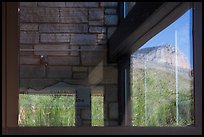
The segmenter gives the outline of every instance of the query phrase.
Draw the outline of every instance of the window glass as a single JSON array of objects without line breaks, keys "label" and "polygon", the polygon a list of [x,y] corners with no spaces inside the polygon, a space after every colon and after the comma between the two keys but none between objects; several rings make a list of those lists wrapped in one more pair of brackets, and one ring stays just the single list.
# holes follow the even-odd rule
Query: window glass
[{"label": "window glass", "polygon": [[[29,127],[54,126],[58,127],[65,126],[83,127],[96,126],[117,126],[119,120],[117,106],[118,108],[117,91],[117,63],[108,64],[107,59],[107,43],[108,37],[106,31],[107,30],[109,34],[109,25],[113,26],[111,27],[110,32],[117,27],[118,23],[117,21],[118,15],[116,14],[118,6],[118,2],[47,2],[19,2],[19,48],[18,56],[19,70],[19,77],[18,120],[18,126]],[[102,95],[102,92],[107,93]]]},{"label": "window glass", "polygon": [[194,124],[194,98],[193,75],[193,56],[192,33],[192,8],[183,15],[173,23],[148,41],[140,48],[131,55],[131,112],[131,116],[132,126],[190,126]]},{"label": "window glass", "polygon": [[136,3],[137,2],[124,2],[124,18],[127,16],[130,11],[134,6]]},{"label": "window glass", "polygon": [[92,95],[91,98],[91,104],[92,120],[92,126],[104,126],[104,97],[101,95]]},{"label": "window glass", "polygon": [[18,122],[19,126],[75,126],[75,95],[62,95],[52,94],[54,95],[45,94],[39,95],[41,94],[20,94],[19,97],[19,115]]}]

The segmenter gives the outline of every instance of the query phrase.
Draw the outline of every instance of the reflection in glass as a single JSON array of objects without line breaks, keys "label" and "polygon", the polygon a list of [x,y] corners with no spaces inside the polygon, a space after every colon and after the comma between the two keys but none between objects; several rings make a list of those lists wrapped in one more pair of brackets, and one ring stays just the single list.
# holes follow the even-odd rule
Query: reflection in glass
[{"label": "reflection in glass", "polygon": [[137,2],[124,2],[124,18],[127,16],[130,11],[134,6],[136,3]]},{"label": "reflection in glass", "polygon": [[191,9],[188,11],[171,25],[148,41],[139,49],[131,55],[131,87],[132,117],[132,126],[188,126],[194,124],[194,110],[193,79],[192,75],[193,67],[192,44],[192,22],[191,24],[192,16],[192,11]]}]

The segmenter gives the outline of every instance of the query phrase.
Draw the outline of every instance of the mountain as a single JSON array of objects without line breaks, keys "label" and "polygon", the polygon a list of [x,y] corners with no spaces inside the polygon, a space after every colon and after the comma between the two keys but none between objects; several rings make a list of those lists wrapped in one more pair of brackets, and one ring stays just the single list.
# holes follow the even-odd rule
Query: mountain
[{"label": "mountain", "polygon": [[[162,45],[160,46],[145,48],[139,50],[132,55],[132,58],[135,60],[139,60],[144,62],[145,61],[163,65],[167,65],[173,67],[175,67],[176,65],[176,55],[175,46],[171,45]],[[190,65],[187,60],[187,59],[183,53],[179,50],[177,49],[177,67],[181,69],[190,69]]]}]

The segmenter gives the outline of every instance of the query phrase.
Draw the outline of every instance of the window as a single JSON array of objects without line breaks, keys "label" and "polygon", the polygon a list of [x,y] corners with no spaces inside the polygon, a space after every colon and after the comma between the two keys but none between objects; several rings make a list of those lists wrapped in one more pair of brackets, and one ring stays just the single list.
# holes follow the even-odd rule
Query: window
[{"label": "window", "polygon": [[92,115],[91,113],[92,117],[92,126],[104,126],[104,99],[103,95],[92,95],[91,98],[91,109]]},{"label": "window", "polygon": [[155,36],[147,42],[140,48],[134,52],[131,56],[131,75],[130,73],[131,81],[131,106],[132,126],[182,126],[182,127],[194,125],[194,101],[193,68],[192,26],[192,9],[189,9],[188,11],[173,23]]},{"label": "window", "polygon": [[[3,30],[3,51],[6,51],[3,55],[3,82],[4,87],[3,88],[2,109],[3,107],[2,118],[3,134],[84,134],[136,134],[189,134],[202,134],[202,68],[202,19],[202,3],[189,3],[184,3],[177,2],[173,3],[167,3],[167,8],[163,5],[151,16],[147,16],[146,24],[144,23],[135,26],[130,23],[128,19],[132,18],[132,16],[127,16],[127,23],[121,24],[116,33],[110,40],[110,45],[109,57],[115,59],[109,59],[112,60],[117,59],[120,68],[119,85],[123,88],[119,88],[119,98],[121,101],[121,105],[119,105],[121,121],[128,125],[126,128],[121,123],[121,127],[104,127],[100,128],[80,127],[81,128],[69,127],[64,128],[56,127],[47,127],[41,128],[37,127],[33,128],[22,127],[18,127],[18,82],[19,78],[18,71],[19,71],[18,64],[18,46],[11,46],[14,45],[19,45],[18,40],[18,16],[17,12],[18,4],[14,3],[3,3],[3,10],[2,14],[5,20],[2,20]],[[130,100],[131,94],[131,90],[130,86],[131,78],[130,58],[133,53],[140,50],[144,45],[147,42],[157,34],[174,22],[190,8],[192,8],[193,24],[192,28],[193,32],[192,38],[193,38],[193,70],[191,74],[195,78],[193,79],[194,107],[194,118],[192,122],[195,125],[186,127],[190,123],[184,123],[184,127],[158,127],[152,126],[140,127],[141,126],[128,127],[132,124],[131,113],[131,109],[128,108],[131,104]],[[146,71],[146,81],[150,73]],[[117,45],[117,51],[115,51],[115,47],[113,45]],[[181,97],[178,93],[178,102]],[[143,86],[145,81],[140,81]],[[178,83],[181,82],[178,75]],[[154,87],[158,85],[158,83],[154,83]],[[174,74],[175,82],[176,80],[176,74]],[[147,61],[145,65],[149,65]],[[150,83],[146,83],[147,87]],[[159,10],[163,8],[166,10]],[[175,111],[178,110],[174,108]]]},{"label": "window", "polygon": [[75,95],[59,95],[55,94],[51,95],[47,94],[20,94],[19,97],[19,112],[18,125],[24,127],[29,126],[27,127],[40,126],[75,126]]},{"label": "window", "polygon": [[137,2],[123,2],[124,10],[124,18],[127,16],[130,11],[134,6],[136,3]]},{"label": "window", "polygon": [[202,126],[199,119],[202,119],[201,113],[201,101],[202,87],[198,85],[202,80],[200,67],[201,56],[202,42],[197,39],[201,39],[202,32],[195,29],[202,28],[201,21],[197,20],[200,15],[196,9],[198,3],[143,3],[137,2],[132,10],[134,10],[134,15],[132,11],[122,22],[115,35],[110,38],[109,43],[109,58],[110,62],[118,62],[119,66],[119,84],[119,98],[122,98],[120,105],[120,121],[121,125],[126,126],[133,126],[135,130],[140,129],[144,129],[145,131],[156,130],[160,133],[165,130],[177,133],[185,132],[191,134],[193,129],[197,129],[194,133],[198,131]]}]

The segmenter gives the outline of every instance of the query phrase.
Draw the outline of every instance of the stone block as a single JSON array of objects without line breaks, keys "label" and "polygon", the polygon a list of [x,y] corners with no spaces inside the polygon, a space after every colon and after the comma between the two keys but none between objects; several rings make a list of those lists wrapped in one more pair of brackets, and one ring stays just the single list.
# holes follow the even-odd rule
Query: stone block
[{"label": "stone block", "polygon": [[29,65],[27,64],[40,64],[40,57],[38,56],[29,56],[21,55],[20,58],[20,62],[21,66],[23,64]]},{"label": "stone block", "polygon": [[92,45],[96,44],[97,40],[96,42],[96,35],[92,34],[71,34],[71,44],[74,45]]},{"label": "stone block", "polygon": [[41,7],[65,7],[65,2],[38,2],[38,6]]},{"label": "stone block", "polygon": [[81,57],[82,65],[96,65],[100,63],[102,61],[104,61],[104,52],[100,51],[96,52],[92,52],[88,51],[90,52],[86,51],[88,52],[83,52],[81,53]]},{"label": "stone block", "polygon": [[76,72],[74,73],[73,74],[73,79],[86,79],[87,77],[87,73],[83,72]]},{"label": "stone block", "polygon": [[118,113],[119,115],[118,110],[118,103],[110,103],[109,106],[109,118],[112,119],[118,119]]},{"label": "stone block", "polygon": [[30,24],[20,23],[20,30],[29,31],[37,31],[38,29],[38,24]]},{"label": "stone block", "polygon": [[[77,49],[79,49],[79,46],[70,46],[70,49],[73,49],[73,51],[70,52],[70,55],[75,56],[79,55],[79,51],[77,51]],[[75,50],[76,50],[76,51]]]},{"label": "stone block", "polygon": [[108,15],[113,14],[117,14],[117,10],[115,9],[105,9],[105,14]]},{"label": "stone block", "polygon": [[20,88],[25,89],[31,88],[32,89],[36,90],[40,90],[52,85],[60,81],[60,79],[43,79],[45,78],[41,79],[29,79],[31,78],[24,79],[26,78],[21,78],[20,81]]},{"label": "stone block", "polygon": [[97,86],[93,85],[92,87],[91,85],[91,96],[100,96],[104,98],[104,86]]},{"label": "stone block", "polygon": [[89,12],[89,20],[103,20],[104,18],[104,9],[90,9]]},{"label": "stone block", "polygon": [[103,26],[104,24],[104,20],[98,20],[96,21],[90,21],[88,22],[90,26]]},{"label": "stone block", "polygon": [[118,6],[118,2],[100,2],[100,6],[103,7],[117,7]]},{"label": "stone block", "polygon": [[92,33],[106,33],[106,28],[104,27],[89,27],[89,32]]},{"label": "stone block", "polygon": [[91,111],[88,109],[82,109],[81,112],[81,118],[83,119],[90,120],[91,118]]},{"label": "stone block", "polygon": [[81,7],[85,8],[94,7],[98,7],[99,3],[98,5],[98,2],[66,2],[66,7],[72,7],[70,8]]},{"label": "stone block", "polygon": [[28,7],[36,7],[37,6],[37,2],[20,2],[20,7],[25,7],[23,6]]},{"label": "stone block", "polygon": [[[33,54],[38,55],[68,55],[69,53],[69,51],[63,51],[66,50],[70,47],[69,46],[68,44],[52,44],[54,45],[48,44],[36,44],[38,45],[34,45],[34,49],[37,50],[33,52],[35,53]],[[38,50],[42,50],[40,51],[36,51]],[[56,51],[59,50],[61,51]],[[51,51],[48,51],[49,50]]]},{"label": "stone block", "polygon": [[108,103],[106,102],[104,102],[104,119],[106,120],[110,119],[108,117],[109,113],[108,115],[109,109],[108,111],[109,107],[108,109]]},{"label": "stone block", "polygon": [[58,56],[49,56],[48,59],[48,65],[79,65],[80,62],[79,57],[75,57],[71,56],[73,57],[67,56],[64,57],[60,56],[62,57]]},{"label": "stone block", "polygon": [[[83,50],[88,52],[88,53],[92,52],[101,51],[101,52],[106,50],[106,47],[104,46],[80,46],[80,48],[83,52]],[[90,50],[91,50],[91,51],[90,52]]]},{"label": "stone block", "polygon": [[119,122],[116,120],[110,120],[109,122],[109,126],[119,126]]},{"label": "stone block", "polygon": [[111,102],[117,101],[118,99],[118,90],[117,85],[105,85],[105,97],[106,101]]},{"label": "stone block", "polygon": [[62,8],[64,9],[60,9],[60,22],[65,23],[84,23],[88,22],[88,10],[83,8]]},{"label": "stone block", "polygon": [[118,80],[118,71],[116,67],[108,66],[110,67],[104,67],[104,78],[102,82],[104,84],[117,84]]},{"label": "stone block", "polygon": [[20,65],[20,78],[41,78],[45,77],[45,66],[41,65]]},{"label": "stone block", "polygon": [[71,67],[67,66],[48,66],[47,70],[47,74],[48,78],[71,78],[72,76],[72,74]]},{"label": "stone block", "polygon": [[40,41],[43,43],[51,43],[49,42],[53,43],[54,41],[54,43],[61,42],[69,42],[70,40],[70,34],[41,34],[40,37]]},{"label": "stone block", "polygon": [[57,8],[50,8],[40,7],[42,8],[37,7],[33,8],[35,7],[29,8],[31,7],[22,7],[20,11],[20,22],[48,22],[50,23],[59,22],[59,9]]},{"label": "stone block", "polygon": [[108,25],[117,25],[118,23],[118,16],[116,15],[105,15],[105,24]]},{"label": "stone block", "polygon": [[88,25],[86,24],[40,24],[39,27],[39,31],[42,32],[61,32],[76,33],[84,33],[88,32]]},{"label": "stone block", "polygon": [[[33,45],[27,44],[20,44],[20,49],[33,49]],[[26,51],[20,51],[20,53],[18,54],[23,55],[33,55],[33,51],[28,51],[30,52]]]},{"label": "stone block", "polygon": [[106,34],[97,34],[97,40],[105,40],[106,38]]},{"label": "stone block", "polygon": [[116,30],[118,28],[114,27],[108,27],[107,33],[108,39],[109,39]]},{"label": "stone block", "polygon": [[88,68],[86,67],[73,67],[72,70],[74,72],[87,72],[88,70]]},{"label": "stone block", "polygon": [[107,38],[106,34],[98,34],[97,37],[97,43],[100,44],[107,44],[107,40],[106,36]]},{"label": "stone block", "polygon": [[23,44],[30,44],[39,43],[39,33],[37,32],[27,32],[21,31],[20,34],[20,43]]}]

